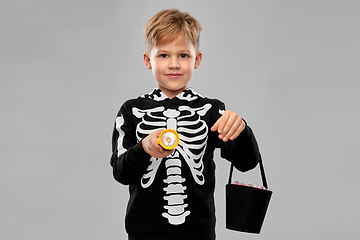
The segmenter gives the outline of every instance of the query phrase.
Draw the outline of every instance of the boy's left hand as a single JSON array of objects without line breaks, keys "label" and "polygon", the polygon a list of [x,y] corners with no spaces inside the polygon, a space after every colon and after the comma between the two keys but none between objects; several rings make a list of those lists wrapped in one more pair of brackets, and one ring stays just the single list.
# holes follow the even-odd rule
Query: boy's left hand
[{"label": "boy's left hand", "polygon": [[245,123],[239,115],[234,112],[228,110],[223,113],[223,114],[212,127],[210,131],[218,131],[219,135],[219,138],[226,142],[230,139],[231,140],[233,140],[240,135],[240,134],[245,128]]}]

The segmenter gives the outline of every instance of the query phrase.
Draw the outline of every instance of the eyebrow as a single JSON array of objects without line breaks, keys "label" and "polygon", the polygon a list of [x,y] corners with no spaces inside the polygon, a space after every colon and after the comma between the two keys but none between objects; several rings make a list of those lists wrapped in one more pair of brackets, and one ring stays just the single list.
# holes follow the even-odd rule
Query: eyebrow
[{"label": "eyebrow", "polygon": [[[181,54],[184,53],[191,54],[191,50],[187,49],[183,49],[175,52]],[[157,53],[171,53],[171,51],[164,49],[158,49]]]}]

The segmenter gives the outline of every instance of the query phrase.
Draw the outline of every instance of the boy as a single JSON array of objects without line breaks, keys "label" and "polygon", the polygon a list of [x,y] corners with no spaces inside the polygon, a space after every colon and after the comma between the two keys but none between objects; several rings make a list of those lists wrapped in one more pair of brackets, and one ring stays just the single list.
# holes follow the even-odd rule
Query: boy
[{"label": "boy", "polygon": [[[114,178],[119,182],[129,186],[130,195],[125,220],[125,226],[130,240],[181,240],[189,240],[193,239],[210,240],[215,239],[215,209],[214,205],[215,169],[213,154],[215,148],[220,148],[222,157],[232,162],[239,171],[246,171],[255,167],[259,160],[259,152],[257,143],[252,131],[243,120],[234,112],[225,110],[224,104],[220,100],[205,98],[187,86],[195,69],[197,69],[202,59],[202,54],[199,50],[199,39],[201,27],[195,18],[176,9],[170,9],[159,12],[145,25],[146,51],[143,56],[146,67],[152,70],[158,86],[150,93],[125,102],[118,113],[113,133],[111,162]],[[163,129],[172,129],[178,132],[180,139],[179,144],[174,150],[165,150],[156,142]]]}]

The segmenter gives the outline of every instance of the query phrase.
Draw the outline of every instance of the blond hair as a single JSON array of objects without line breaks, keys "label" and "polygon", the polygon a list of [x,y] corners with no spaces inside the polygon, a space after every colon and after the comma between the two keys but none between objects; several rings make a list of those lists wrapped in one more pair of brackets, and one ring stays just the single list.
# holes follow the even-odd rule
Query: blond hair
[{"label": "blond hair", "polygon": [[199,50],[199,44],[200,32],[202,29],[197,19],[188,14],[177,9],[167,9],[161,11],[151,18],[146,24],[144,28],[143,32],[146,42],[146,50],[149,55],[151,50],[157,43],[168,43],[176,40],[180,41],[187,37],[191,42],[195,48],[196,52]]}]

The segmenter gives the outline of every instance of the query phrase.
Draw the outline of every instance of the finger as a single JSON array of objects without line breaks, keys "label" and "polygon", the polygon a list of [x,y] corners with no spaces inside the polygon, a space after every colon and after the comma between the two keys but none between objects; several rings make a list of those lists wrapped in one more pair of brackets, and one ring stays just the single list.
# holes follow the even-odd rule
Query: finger
[{"label": "finger", "polygon": [[240,122],[237,122],[238,118],[239,118],[237,114],[230,114],[228,119],[226,123],[225,124],[224,128],[222,132],[223,138],[225,138],[229,139],[231,135],[235,132],[237,128],[240,124]]},{"label": "finger", "polygon": [[233,140],[243,131],[244,127],[244,126],[243,122],[241,118],[237,118],[235,122],[232,127],[224,138],[223,140],[225,141],[229,140],[227,139]]},{"label": "finger", "polygon": [[152,137],[150,141],[151,145],[151,148],[156,152],[161,153],[163,152],[163,148],[158,144],[158,138],[157,134],[158,136],[157,132],[155,132],[153,137]]},{"label": "finger", "polygon": [[224,128],[228,120],[230,112],[228,111],[227,111],[222,115],[224,116],[220,117],[218,121],[219,121],[218,128],[218,130],[217,128],[219,134],[223,136],[224,136]]},{"label": "finger", "polygon": [[230,137],[230,140],[233,140],[237,138],[241,133],[244,129],[245,128],[238,128],[236,132]]},{"label": "finger", "polygon": [[154,136],[153,140],[154,146],[159,152],[163,152],[163,149],[158,142],[158,138],[160,137],[161,132],[165,130],[166,129],[159,129],[153,132]]},{"label": "finger", "polygon": [[157,144],[155,147],[155,148],[159,153],[163,153],[164,151],[164,150],[161,146]]},{"label": "finger", "polygon": [[211,131],[217,131],[218,129],[219,123],[221,116],[211,128]]},{"label": "finger", "polygon": [[157,141],[156,139],[156,145],[154,146],[156,150],[160,153],[163,153],[164,151],[164,149]]},{"label": "finger", "polygon": [[237,126],[232,126],[234,127],[230,129],[227,134],[223,136],[222,140],[225,142],[229,140],[231,136],[235,133],[237,128],[235,127]]}]

